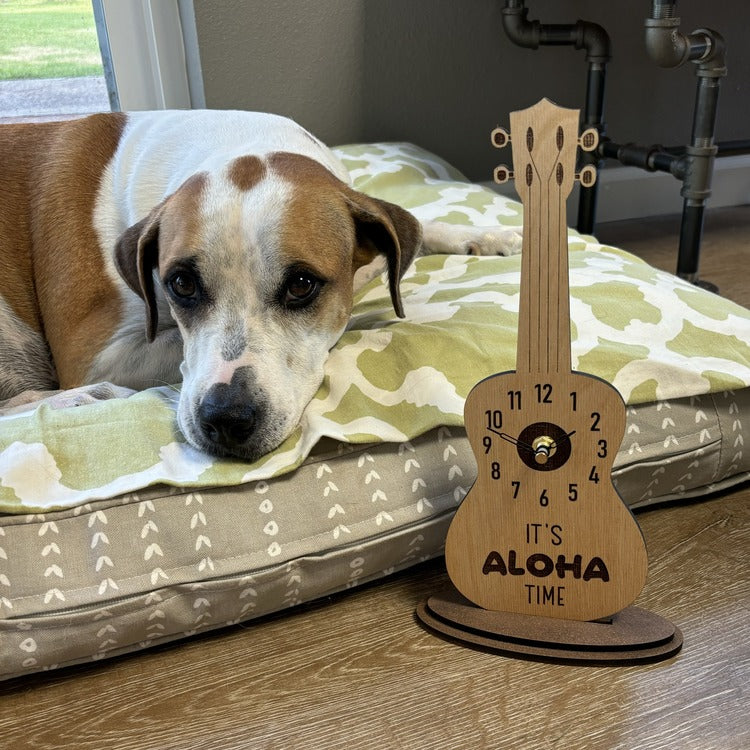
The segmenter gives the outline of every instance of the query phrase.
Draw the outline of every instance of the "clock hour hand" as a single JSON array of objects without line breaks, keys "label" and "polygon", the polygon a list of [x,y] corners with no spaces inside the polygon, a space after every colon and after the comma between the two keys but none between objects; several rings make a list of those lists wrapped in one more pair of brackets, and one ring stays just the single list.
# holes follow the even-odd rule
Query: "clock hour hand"
[{"label": "clock hour hand", "polygon": [[521,447],[533,453],[535,452],[535,449],[530,445],[522,441],[520,441],[505,432],[501,432],[491,428],[487,428],[492,432],[508,442]]},{"label": "clock hour hand", "polygon": [[550,448],[555,448],[567,439],[568,441],[571,436],[575,434],[576,430],[572,430],[572,431],[564,435],[560,439],[556,440],[551,444]]}]

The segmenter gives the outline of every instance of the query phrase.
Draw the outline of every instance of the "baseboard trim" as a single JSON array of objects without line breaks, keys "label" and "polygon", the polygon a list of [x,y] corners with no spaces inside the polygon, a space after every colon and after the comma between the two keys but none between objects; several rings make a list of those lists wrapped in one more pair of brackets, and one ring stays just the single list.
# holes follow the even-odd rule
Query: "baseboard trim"
[{"label": "baseboard trim", "polygon": [[[681,213],[683,200],[680,194],[681,182],[671,175],[657,172],[652,173],[633,167],[614,166],[601,169],[598,176],[599,187],[597,213],[597,223],[625,220]],[[719,158],[715,161],[711,195],[707,202],[707,208],[714,208],[750,204],[750,155]],[[568,203],[568,223],[575,225],[578,204],[576,187]],[[489,182],[484,183],[502,194],[515,197],[515,191],[511,184],[499,185]]]}]

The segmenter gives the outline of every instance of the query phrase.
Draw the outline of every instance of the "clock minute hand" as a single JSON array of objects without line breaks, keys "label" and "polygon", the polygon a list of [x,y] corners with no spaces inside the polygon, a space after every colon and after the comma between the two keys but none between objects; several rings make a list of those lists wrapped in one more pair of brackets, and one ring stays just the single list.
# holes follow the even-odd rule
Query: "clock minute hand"
[{"label": "clock minute hand", "polygon": [[518,440],[507,433],[501,432],[491,428],[487,428],[492,432],[508,442],[521,447],[533,453],[536,452],[534,448],[526,443]]}]

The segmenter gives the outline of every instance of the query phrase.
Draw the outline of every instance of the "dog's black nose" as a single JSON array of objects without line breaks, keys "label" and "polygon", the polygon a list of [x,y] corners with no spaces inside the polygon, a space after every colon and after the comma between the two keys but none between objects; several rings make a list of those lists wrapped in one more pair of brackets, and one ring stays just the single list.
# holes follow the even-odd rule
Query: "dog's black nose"
[{"label": "dog's black nose", "polygon": [[237,448],[245,444],[255,430],[257,419],[257,411],[255,406],[247,400],[247,392],[234,388],[228,384],[214,384],[205,395],[198,409],[198,421],[203,434],[213,445],[230,450]]}]

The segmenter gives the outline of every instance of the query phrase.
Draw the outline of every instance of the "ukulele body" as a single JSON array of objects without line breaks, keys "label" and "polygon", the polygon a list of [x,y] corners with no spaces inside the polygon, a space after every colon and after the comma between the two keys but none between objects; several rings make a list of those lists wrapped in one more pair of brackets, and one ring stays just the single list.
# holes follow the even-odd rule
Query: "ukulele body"
[{"label": "ukulele body", "polygon": [[611,468],[625,429],[625,408],[619,393],[605,381],[590,375],[575,373],[531,373],[514,371],[493,375],[477,384],[466,399],[465,414],[468,436],[478,464],[477,480],[458,509],[446,539],[446,562],[451,581],[466,598],[485,609],[578,620],[589,620],[609,616],[633,602],[644,584],[647,566],[646,548],[639,527],[611,483]]}]

